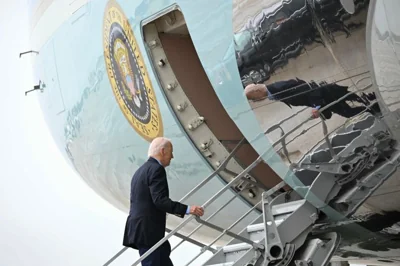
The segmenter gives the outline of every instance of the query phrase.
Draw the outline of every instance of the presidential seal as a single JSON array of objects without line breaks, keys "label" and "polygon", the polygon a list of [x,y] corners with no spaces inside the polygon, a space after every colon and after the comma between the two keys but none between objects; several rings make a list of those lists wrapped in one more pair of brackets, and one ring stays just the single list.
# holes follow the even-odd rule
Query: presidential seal
[{"label": "presidential seal", "polygon": [[103,47],[108,77],[115,97],[124,115],[134,129],[144,138],[148,141],[163,135],[163,126],[161,116],[154,91],[141,53],[129,22],[119,5],[113,0],[111,0],[106,7],[103,23]]}]

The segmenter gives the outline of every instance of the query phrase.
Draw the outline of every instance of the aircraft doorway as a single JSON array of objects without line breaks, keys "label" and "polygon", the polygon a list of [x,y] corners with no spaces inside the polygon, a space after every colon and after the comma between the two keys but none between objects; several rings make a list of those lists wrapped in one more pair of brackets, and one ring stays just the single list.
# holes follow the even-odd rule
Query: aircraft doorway
[{"label": "aircraft doorway", "polygon": [[[165,96],[169,103],[171,109],[174,113],[193,144],[213,168],[217,169],[220,164],[244,137],[234,122],[225,110],[214,90],[205,72],[198,56],[182,13],[177,10],[173,10],[148,23],[143,27],[144,37],[154,68]],[[234,187],[249,203],[254,204],[261,200],[261,194],[265,189],[273,187],[281,181],[280,177],[265,163],[260,163],[248,176]],[[245,141],[227,166],[228,171],[224,171],[220,175],[227,183],[247,167],[258,157],[258,153]]]}]

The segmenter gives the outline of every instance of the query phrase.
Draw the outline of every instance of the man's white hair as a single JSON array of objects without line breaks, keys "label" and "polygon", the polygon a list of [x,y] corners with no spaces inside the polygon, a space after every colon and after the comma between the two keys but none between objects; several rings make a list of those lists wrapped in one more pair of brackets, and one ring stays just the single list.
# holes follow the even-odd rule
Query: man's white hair
[{"label": "man's white hair", "polygon": [[148,156],[154,156],[159,154],[160,153],[162,148],[166,148],[170,143],[172,146],[171,140],[167,138],[163,137],[158,137],[154,139],[153,140],[150,145],[148,151]]},{"label": "man's white hair", "polygon": [[247,99],[255,101],[261,100],[265,98],[267,97],[260,98],[256,98],[258,97],[253,94],[256,94],[260,92],[265,92],[265,91],[267,87],[265,84],[250,84],[245,87],[244,92],[247,98]]}]

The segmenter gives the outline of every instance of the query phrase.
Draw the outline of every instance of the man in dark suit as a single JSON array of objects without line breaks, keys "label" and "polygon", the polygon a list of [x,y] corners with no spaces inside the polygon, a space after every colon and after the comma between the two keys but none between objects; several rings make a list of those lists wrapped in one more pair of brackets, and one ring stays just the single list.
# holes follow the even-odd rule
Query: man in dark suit
[{"label": "man in dark suit", "polygon": [[[204,208],[197,206],[189,206],[173,201],[169,197],[169,191],[165,167],[169,166],[170,162],[173,157],[173,146],[169,140],[161,137],[153,140],[149,148],[149,159],[134,174],[131,182],[130,211],[126,223],[123,242],[124,246],[138,249],[141,256],[164,237],[166,228],[166,213],[174,214],[179,217],[183,218],[185,214],[191,214],[201,216],[204,214]],[[142,266],[173,266],[172,262],[169,257],[172,248],[167,240],[166,242],[153,252],[145,259],[142,262]]]},{"label": "man in dark suit", "polygon": [[[322,82],[318,84],[312,81],[308,83],[299,79],[289,79],[291,80],[280,81],[266,85],[264,84],[249,84],[245,89],[246,97],[251,100],[260,100],[266,98],[283,102],[291,108],[291,106],[307,106],[313,108],[312,113],[313,117],[318,117],[318,113],[316,111],[335,101],[350,92],[347,86],[343,86],[333,83],[329,84],[325,82]],[[351,94],[341,101],[329,107],[322,112],[323,118],[328,119],[332,118],[332,113],[335,113],[343,117],[348,118],[355,116],[365,110],[370,101],[376,99],[374,92],[367,94],[363,93],[361,97],[356,94]],[[351,106],[345,101],[357,102],[362,104],[364,106]],[[377,102],[372,109],[372,113],[379,113],[380,111]]]}]

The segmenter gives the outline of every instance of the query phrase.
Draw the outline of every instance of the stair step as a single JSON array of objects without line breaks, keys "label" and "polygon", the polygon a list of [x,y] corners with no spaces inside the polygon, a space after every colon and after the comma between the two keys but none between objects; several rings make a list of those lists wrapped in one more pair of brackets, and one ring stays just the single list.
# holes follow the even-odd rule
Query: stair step
[{"label": "stair step", "polygon": [[252,247],[252,245],[245,243],[241,243],[237,244],[234,244],[223,247],[223,252],[225,253],[236,252],[251,249]]},{"label": "stair step", "polygon": [[[265,229],[264,227],[264,223],[258,223],[260,224],[255,224],[247,226],[247,232],[250,233],[259,231],[263,231]],[[276,226],[277,226],[282,223],[285,219],[283,218],[281,219],[279,219],[275,220],[275,222]],[[270,223],[272,222],[268,222],[268,225],[272,224]]]},{"label": "stair step", "polygon": [[226,263],[221,263],[209,265],[210,266],[230,266],[234,265],[234,262],[224,262]]},{"label": "stair step", "polygon": [[[272,211],[274,216],[279,216],[279,218],[275,220],[276,226],[277,226],[283,222],[289,215],[291,213],[304,203],[305,200],[297,200],[299,201],[295,201],[276,205],[272,207]],[[257,223],[259,224],[255,224],[247,226],[247,232],[250,233],[264,230],[264,223]],[[268,221],[268,225],[272,224]]]},{"label": "stair step", "polygon": [[295,212],[294,211],[297,209],[303,204],[304,204],[305,200],[303,199],[301,200],[299,200],[281,204],[276,205],[272,206],[272,212],[273,216],[283,215],[283,214]]},{"label": "stair step", "polygon": [[260,224],[255,224],[247,226],[247,232],[250,233],[259,231],[263,231],[264,229],[264,223],[258,223]]}]

